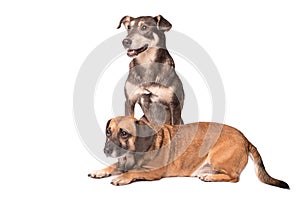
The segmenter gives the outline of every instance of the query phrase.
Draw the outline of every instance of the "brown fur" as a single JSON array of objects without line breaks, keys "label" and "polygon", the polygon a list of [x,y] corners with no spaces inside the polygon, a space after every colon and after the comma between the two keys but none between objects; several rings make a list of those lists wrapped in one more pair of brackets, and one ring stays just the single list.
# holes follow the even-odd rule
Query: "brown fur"
[{"label": "brown fur", "polygon": [[[111,184],[118,185],[123,185],[128,184],[136,180],[157,180],[166,177],[198,177],[204,181],[213,181],[238,182],[240,174],[247,164],[249,154],[254,162],[258,178],[264,183],[282,188],[289,189],[288,183],[275,179],[268,175],[264,167],[261,157],[256,149],[240,131],[230,126],[216,123],[207,122],[203,122],[174,126],[166,125],[162,128],[157,128],[153,125],[149,125],[130,117],[118,117],[111,120],[108,127],[114,134],[112,138],[116,140],[120,130],[125,129],[131,136],[127,140],[132,141],[130,150],[136,153],[134,167],[127,172],[123,172],[117,169],[117,163],[102,170],[93,172],[89,176],[93,178],[101,178],[117,174],[121,174],[113,180]],[[149,133],[149,131],[153,131],[149,146],[144,152],[136,152],[139,138],[136,135],[140,129],[145,133]]]}]

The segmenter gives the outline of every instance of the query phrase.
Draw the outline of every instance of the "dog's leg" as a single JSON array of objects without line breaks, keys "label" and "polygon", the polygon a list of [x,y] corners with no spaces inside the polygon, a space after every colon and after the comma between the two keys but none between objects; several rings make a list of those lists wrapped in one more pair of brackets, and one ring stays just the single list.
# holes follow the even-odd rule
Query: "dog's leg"
[{"label": "dog's leg", "polygon": [[170,117],[171,125],[178,125],[183,124],[183,122],[181,118],[181,110],[180,105],[175,105],[171,103],[169,106],[170,110]]},{"label": "dog's leg", "polygon": [[128,153],[130,154],[126,154],[126,160],[123,171],[126,172],[132,169],[133,169],[134,166],[136,162],[135,163],[135,158],[134,154]]},{"label": "dog's leg", "polygon": [[166,170],[163,168],[159,169],[150,171],[146,171],[144,168],[144,172],[142,169],[138,171],[130,171],[119,176],[112,180],[111,184],[118,186],[128,184],[137,180],[148,180],[146,181],[158,180],[164,177]]},{"label": "dog's leg", "polygon": [[235,176],[233,177],[227,174],[219,173],[215,174],[204,174],[198,177],[203,181],[208,182],[238,182],[239,180],[239,176]]},{"label": "dog's leg", "polygon": [[145,115],[141,118],[143,119],[147,122],[153,121],[151,119],[151,115],[149,110],[150,110],[151,105],[150,96],[149,94],[143,94],[141,97],[139,102],[138,102],[144,114]]},{"label": "dog's leg", "polygon": [[119,166],[118,162],[114,164],[112,164],[112,165],[105,168],[101,170],[96,170],[92,172],[89,174],[88,175],[89,177],[94,178],[103,178],[108,177],[112,175],[117,175],[122,173],[123,172],[119,170],[118,167]]},{"label": "dog's leg", "polygon": [[134,116],[134,109],[136,101],[129,100],[127,99],[125,103],[125,115],[128,116]]},{"label": "dog's leg", "polygon": [[179,125],[183,122],[181,118],[181,114],[182,108],[178,99],[177,95],[175,94],[173,94],[172,98],[172,102],[170,103],[168,107],[169,107],[170,111],[170,117],[171,125]]},{"label": "dog's leg", "polygon": [[233,175],[223,170],[222,171],[220,170],[215,169],[211,164],[207,163],[208,164],[203,165],[196,176],[200,178],[202,181],[209,182],[237,182],[239,178],[239,175],[235,174]]},{"label": "dog's leg", "polygon": [[[238,182],[240,174],[245,167],[247,163],[248,159],[248,154],[247,150],[237,145],[232,145],[229,151],[227,146],[222,144],[217,144],[216,146],[215,144],[213,151],[210,152],[208,156],[210,159],[209,166],[210,164],[211,171],[209,172],[203,172],[205,173],[199,175],[199,178],[204,181],[211,182]],[[227,149],[227,151],[223,151]]]},{"label": "dog's leg", "polygon": [[169,107],[170,109],[170,124],[173,125],[174,125],[175,121],[174,123],[175,120],[173,119],[175,119],[174,114],[174,107],[171,103]]},{"label": "dog's leg", "polygon": [[126,154],[125,156],[118,158],[118,167],[117,167],[120,171],[124,171],[126,162],[127,161]]}]

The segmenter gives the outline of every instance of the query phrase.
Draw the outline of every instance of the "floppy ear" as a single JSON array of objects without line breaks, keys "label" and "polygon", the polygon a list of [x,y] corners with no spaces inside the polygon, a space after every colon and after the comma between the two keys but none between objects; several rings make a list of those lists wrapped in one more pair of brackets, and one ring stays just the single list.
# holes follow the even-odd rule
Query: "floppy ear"
[{"label": "floppy ear", "polygon": [[136,128],[136,134],[137,134],[135,142],[135,146],[136,152],[145,152],[150,148],[154,141],[156,136],[156,132],[150,127],[148,125],[141,121],[137,121],[135,122]]},{"label": "floppy ear", "polygon": [[171,29],[172,25],[170,22],[169,22],[164,18],[160,15],[159,15],[155,17],[154,16],[154,20],[155,20],[157,24],[157,28],[160,30],[165,31],[169,31]]},{"label": "floppy ear", "polygon": [[106,130],[107,130],[109,126],[112,119],[108,120],[108,121],[106,125]]},{"label": "floppy ear", "polygon": [[118,30],[121,26],[123,24],[127,30],[127,27],[132,19],[134,18],[130,16],[124,16],[120,21],[118,26],[117,28]]}]

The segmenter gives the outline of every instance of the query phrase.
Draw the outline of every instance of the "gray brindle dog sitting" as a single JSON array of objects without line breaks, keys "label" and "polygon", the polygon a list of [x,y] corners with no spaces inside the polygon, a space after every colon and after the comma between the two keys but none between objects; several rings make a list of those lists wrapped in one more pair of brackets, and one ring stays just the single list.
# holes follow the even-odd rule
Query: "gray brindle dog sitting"
[{"label": "gray brindle dog sitting", "polygon": [[184,101],[184,93],[182,83],[175,71],[175,65],[173,60],[166,47],[165,32],[170,30],[172,25],[160,15],[155,17],[146,16],[135,18],[128,16],[123,17],[121,20],[118,29],[123,23],[128,32],[128,36],[123,40],[123,47],[127,50],[127,55],[134,58],[130,63],[130,71],[125,86],[125,94],[126,98],[125,111],[125,115],[134,116],[134,109],[136,102],[140,105],[143,111],[145,119],[151,123],[160,124],[164,124],[165,123],[173,125],[182,124],[181,113]]},{"label": "gray brindle dog sitting", "polygon": [[[126,29],[128,34],[122,43],[127,52],[128,56],[133,58],[129,66],[129,74],[125,86],[125,94],[126,98],[125,109],[125,115],[134,117],[134,112],[135,104],[138,103],[144,113],[143,120],[157,125],[161,125],[165,124],[176,125],[183,124],[181,113],[184,102],[184,92],[182,83],[175,71],[175,64],[171,56],[166,48],[166,43],[165,32],[170,30],[173,25],[160,15],[156,16],[157,17],[145,16],[135,18],[128,16],[123,17],[120,21],[118,28],[123,24]],[[126,171],[132,168],[135,162],[135,155],[131,154],[128,154],[124,157],[119,159],[120,168]]]}]

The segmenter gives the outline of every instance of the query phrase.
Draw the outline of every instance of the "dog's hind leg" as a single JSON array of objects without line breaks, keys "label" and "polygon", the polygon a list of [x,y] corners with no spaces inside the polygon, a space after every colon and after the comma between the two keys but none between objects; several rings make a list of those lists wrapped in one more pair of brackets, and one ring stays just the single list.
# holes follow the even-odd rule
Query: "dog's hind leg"
[{"label": "dog's hind leg", "polygon": [[168,106],[170,111],[170,122],[171,120],[170,124],[173,125],[178,125],[183,124],[183,122],[181,118],[181,113],[182,109],[179,101],[176,95],[174,93],[172,97],[172,102],[168,104],[170,105]]},{"label": "dog's hind leg", "polygon": [[170,124],[173,125],[178,125],[183,124],[183,120],[181,118],[181,110],[180,105],[175,105],[171,103],[169,106],[170,112],[170,122],[171,120]]},{"label": "dog's hind leg", "polygon": [[179,104],[180,103],[170,103],[169,107],[170,111],[170,122],[171,120],[170,124],[173,125],[178,125],[183,124],[183,120],[181,118],[181,108]]},{"label": "dog's hind leg", "polygon": [[239,181],[239,177],[242,171],[245,167],[247,163],[248,159],[248,154],[246,149],[242,148],[239,148],[242,146],[237,145],[238,142],[234,143],[236,144],[231,144],[231,145],[230,149],[226,143],[224,143],[216,144],[213,149],[208,155],[209,159],[209,164],[212,170],[211,172],[206,173],[206,172],[200,175],[199,176],[201,180],[211,182],[209,181],[214,182],[214,181],[219,182],[223,181],[226,182],[237,182]]},{"label": "dog's hind leg", "polygon": [[203,174],[198,177],[203,181],[208,182],[238,182],[239,180],[239,176],[235,176],[233,177],[227,174],[223,173],[215,173],[217,174],[210,173],[212,174],[208,173],[207,174]]},{"label": "dog's hind leg", "polygon": [[208,163],[202,166],[202,167],[195,175],[201,179],[202,181],[209,182],[238,182],[239,178],[239,175],[237,174],[233,174],[233,175],[228,173],[223,170],[218,170],[212,167],[210,163],[209,165]]}]

